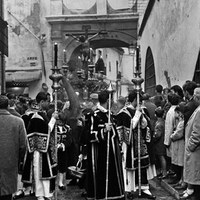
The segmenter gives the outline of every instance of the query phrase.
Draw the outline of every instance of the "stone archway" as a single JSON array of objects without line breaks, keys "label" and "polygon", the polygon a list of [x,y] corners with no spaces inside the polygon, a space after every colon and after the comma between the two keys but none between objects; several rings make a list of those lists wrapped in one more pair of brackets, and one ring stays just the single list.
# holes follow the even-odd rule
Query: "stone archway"
[{"label": "stone archway", "polygon": [[156,81],[155,68],[154,64],[154,60],[151,48],[149,47],[148,47],[146,55],[145,68],[145,92],[149,93],[150,95],[154,95],[155,93]]},{"label": "stone archway", "polygon": [[139,18],[138,13],[130,12],[120,13],[115,13],[104,15],[99,15],[95,14],[89,15],[85,14],[79,15],[69,15],[53,16],[45,17],[51,26],[51,40],[60,44],[59,53],[60,57],[59,60],[62,60],[63,50],[65,49],[67,53],[67,60],[69,60],[73,52],[80,44],[76,42],[76,40],[69,35],[73,35],[77,37],[81,35],[85,35],[87,31],[89,37],[99,32],[103,32],[107,34],[100,34],[95,38],[91,40],[91,44],[93,48],[114,47],[127,47],[131,44],[135,44],[137,40],[137,36],[138,18]]}]

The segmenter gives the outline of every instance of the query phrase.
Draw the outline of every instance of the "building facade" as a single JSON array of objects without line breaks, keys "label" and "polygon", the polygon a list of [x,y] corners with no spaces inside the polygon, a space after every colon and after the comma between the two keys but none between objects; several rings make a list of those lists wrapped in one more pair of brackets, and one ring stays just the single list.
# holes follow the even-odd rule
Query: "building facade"
[{"label": "building facade", "polygon": [[145,81],[144,87],[147,92],[153,94],[155,89],[155,84],[160,84],[166,87],[177,84],[181,86],[185,83],[186,80],[194,80],[200,83],[200,60],[199,56],[200,46],[200,0],[172,0],[168,1],[156,0],[151,0],[149,3],[140,26],[139,32],[140,40],[141,52],[142,74],[144,75]]},{"label": "building facade", "polygon": [[104,34],[100,34],[95,38],[90,40],[90,44],[93,49],[103,48],[124,47],[128,48],[130,44],[136,43],[137,37],[137,28],[139,15],[137,9],[138,1],[134,0],[89,0],[80,1],[66,0],[33,0],[29,1],[25,0],[5,0],[4,13],[5,11],[5,18],[8,22],[9,40],[9,57],[6,61],[6,75],[7,91],[13,90],[17,93],[27,93],[33,98],[37,92],[41,90],[41,86],[44,82],[48,84],[50,91],[52,83],[49,77],[53,63],[53,44],[57,42],[59,47],[58,66],[61,68],[65,62],[68,62],[75,57],[77,57],[82,44],[76,41],[71,35],[78,37],[87,33],[88,39],[99,32],[104,31]]}]

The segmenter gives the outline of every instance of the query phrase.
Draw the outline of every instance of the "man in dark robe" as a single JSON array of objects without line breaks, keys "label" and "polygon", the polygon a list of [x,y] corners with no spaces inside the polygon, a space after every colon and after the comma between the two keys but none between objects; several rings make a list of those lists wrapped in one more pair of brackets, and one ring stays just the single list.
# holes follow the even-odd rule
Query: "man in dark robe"
[{"label": "man in dark robe", "polygon": [[136,111],[137,101],[137,94],[135,90],[129,94],[128,99],[131,104],[129,106],[125,106],[125,101],[121,97],[118,101],[118,106],[120,110],[117,115],[116,119],[117,123],[117,129],[122,146],[123,158],[124,156],[123,163],[123,168],[125,183],[125,191],[129,193],[128,198],[131,194],[131,192],[135,192],[138,186],[138,123],[140,123],[141,144],[140,149],[141,147],[141,183],[142,195],[144,198],[155,199],[155,195],[154,197],[149,190],[148,180],[154,177],[154,173],[148,173],[151,171],[149,154],[148,149],[148,143],[150,143],[151,137],[148,121],[145,111],[141,107],[141,111]]},{"label": "man in dark robe", "polygon": [[57,171],[57,167],[55,149],[55,141],[54,134],[52,131],[56,121],[55,116],[53,116],[49,122],[45,111],[47,110],[48,106],[48,102],[46,94],[44,92],[40,92],[36,97],[36,100],[39,106],[39,110],[33,114],[29,122],[27,130],[27,136],[28,150],[25,159],[24,166],[24,170],[22,176],[22,181],[25,183],[33,183],[33,178],[35,185],[35,194],[38,200],[44,200],[45,198],[50,199],[53,195],[53,191],[55,188],[55,179]]},{"label": "man in dark robe", "polygon": [[[124,187],[123,178],[121,154],[120,150],[119,141],[115,125],[113,122],[113,117],[111,114],[111,120],[112,124],[108,124],[108,103],[109,95],[107,91],[104,91],[99,94],[98,98],[100,103],[94,113],[89,113],[86,117],[86,122],[85,129],[87,137],[87,192],[87,198],[96,200],[111,199],[124,199]],[[110,133],[109,148],[107,147],[108,137],[109,132]],[[109,151],[109,158],[107,164],[107,151]],[[108,183],[106,189],[106,182]],[[105,178],[108,177],[108,179]]]}]

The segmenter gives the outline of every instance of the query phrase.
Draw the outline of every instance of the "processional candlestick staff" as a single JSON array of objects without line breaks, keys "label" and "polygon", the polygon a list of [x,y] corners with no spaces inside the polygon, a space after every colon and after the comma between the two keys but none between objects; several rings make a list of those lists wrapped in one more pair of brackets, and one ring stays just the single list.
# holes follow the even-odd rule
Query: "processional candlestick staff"
[{"label": "processional candlestick staff", "polygon": [[[49,78],[53,81],[52,88],[54,92],[54,106],[55,114],[58,114],[58,109],[57,105],[58,101],[58,90],[59,90],[61,86],[60,86],[59,82],[62,78],[62,74],[60,73],[60,69],[58,67],[58,62],[57,64],[58,56],[58,45],[56,42],[54,45],[54,67],[50,70],[52,70],[52,75],[49,76]],[[56,124],[54,129],[55,133],[55,147],[56,163],[57,161],[57,126]],[[55,199],[57,200],[57,193],[55,189]]]},{"label": "processional candlestick staff", "polygon": [[[141,85],[144,81],[143,77],[142,79],[141,77],[140,60],[140,48],[141,47],[137,46],[136,51],[136,63],[135,74],[135,78],[131,81],[134,83],[136,91],[137,91],[137,110],[140,111],[140,97]],[[141,138],[140,121],[138,124],[138,180],[139,192],[139,196],[141,196]]]},{"label": "processional candlestick staff", "polygon": [[[109,156],[110,152],[110,131],[108,131],[107,140],[107,155],[106,170],[106,183],[105,198],[107,200],[108,198],[108,185],[109,169],[109,158],[110,154]],[[112,93],[113,91],[111,81],[107,90],[109,94],[109,98],[108,113],[108,124],[111,124],[111,107],[112,97]]]}]

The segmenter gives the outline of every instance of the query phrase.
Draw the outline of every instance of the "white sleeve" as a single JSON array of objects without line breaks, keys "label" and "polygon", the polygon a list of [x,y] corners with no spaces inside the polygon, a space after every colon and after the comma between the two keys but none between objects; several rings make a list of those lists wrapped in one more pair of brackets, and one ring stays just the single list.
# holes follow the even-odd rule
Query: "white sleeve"
[{"label": "white sleeve", "polygon": [[55,125],[56,121],[56,120],[53,116],[48,124],[50,128],[51,133]]}]

